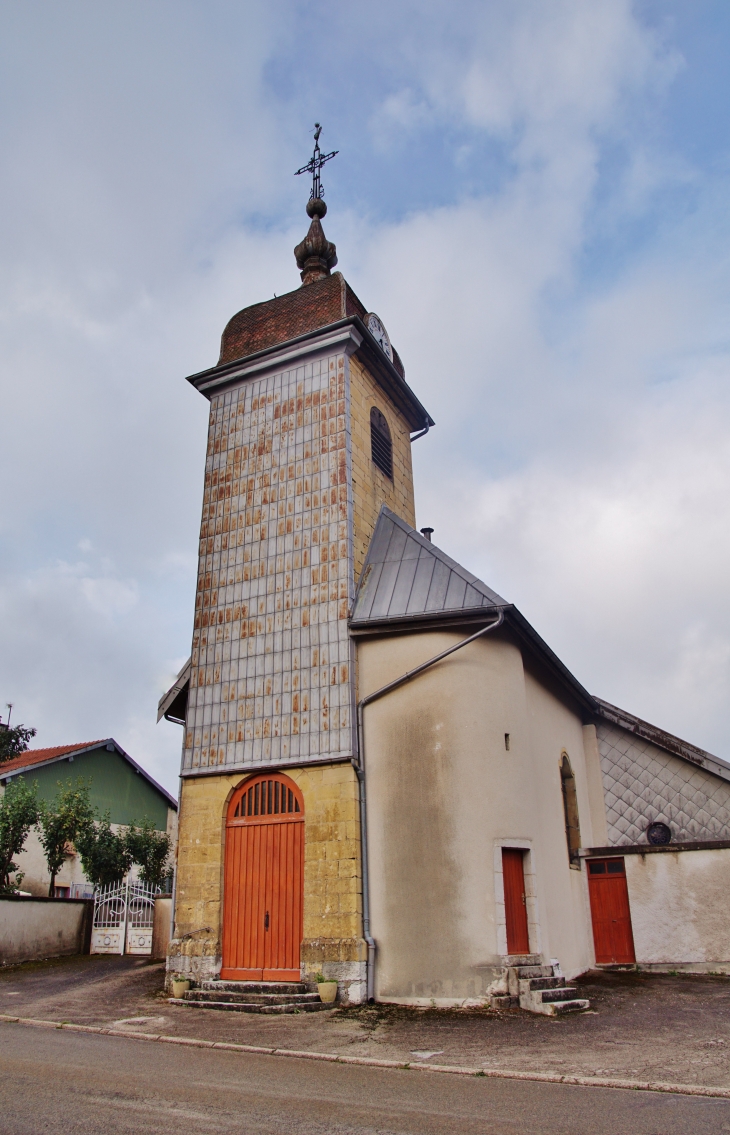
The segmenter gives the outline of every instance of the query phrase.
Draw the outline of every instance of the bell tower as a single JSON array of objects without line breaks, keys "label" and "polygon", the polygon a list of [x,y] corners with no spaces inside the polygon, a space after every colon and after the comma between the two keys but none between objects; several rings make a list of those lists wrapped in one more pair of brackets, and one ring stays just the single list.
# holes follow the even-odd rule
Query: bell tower
[{"label": "bell tower", "polygon": [[297,290],[239,311],[224,329],[217,365],[188,379],[211,403],[190,676],[184,739],[175,927],[170,967],[203,977],[225,970],[258,973],[255,951],[238,968],[230,963],[230,909],[228,849],[235,843],[221,839],[229,801],[249,777],[266,772],[285,775],[300,791],[305,825],[300,959],[302,976],[328,966],[354,1002],[360,999],[364,977],[357,786],[352,760],[356,755],[354,652],[348,628],[357,582],[382,503],[414,526],[415,516],[410,444],[412,432],[426,430],[434,423],[406,383],[403,366],[379,318],[367,310],[338,271],[335,245],[327,240],[321,223],[327,213],[319,171],[334,154],[321,155],[316,127],[314,156],[299,173],[312,172],[313,184],[308,206],[309,231],[294,251],[302,282]]}]

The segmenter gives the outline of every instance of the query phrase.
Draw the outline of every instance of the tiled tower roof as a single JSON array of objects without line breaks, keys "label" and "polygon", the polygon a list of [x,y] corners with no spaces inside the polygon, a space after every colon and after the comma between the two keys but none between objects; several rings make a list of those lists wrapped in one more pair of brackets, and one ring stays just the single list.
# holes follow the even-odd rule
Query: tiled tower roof
[{"label": "tiled tower roof", "polygon": [[[336,273],[270,300],[245,308],[232,317],[222,335],[219,366],[283,343],[349,317],[366,318],[367,310],[340,273]],[[404,378],[404,369],[400,359],[394,350],[394,365],[399,374]]]}]

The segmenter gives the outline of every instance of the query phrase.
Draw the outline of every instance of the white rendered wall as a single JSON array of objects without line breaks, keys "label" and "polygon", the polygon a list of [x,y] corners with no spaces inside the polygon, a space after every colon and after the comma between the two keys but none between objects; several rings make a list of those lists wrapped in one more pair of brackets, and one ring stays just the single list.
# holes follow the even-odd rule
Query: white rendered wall
[{"label": "white rendered wall", "polygon": [[[582,830],[587,841],[592,836],[581,719],[524,672],[520,650],[504,638],[480,639],[364,710],[372,932],[377,944],[376,989],[379,999],[444,1004],[485,997],[506,952],[501,874],[501,846],[520,846],[526,849],[526,886],[532,951],[559,958],[569,976],[593,965],[591,925],[584,873],[569,866],[559,768],[563,750],[569,753],[577,784]],[[358,641],[359,693],[360,697],[438,653],[469,633],[441,631]],[[505,750],[505,732],[510,734],[510,750]]]},{"label": "white rendered wall", "polygon": [[645,855],[625,855],[625,862],[636,957],[639,964],[673,967],[678,965],[703,970],[730,971],[730,848],[697,851],[649,853]]}]

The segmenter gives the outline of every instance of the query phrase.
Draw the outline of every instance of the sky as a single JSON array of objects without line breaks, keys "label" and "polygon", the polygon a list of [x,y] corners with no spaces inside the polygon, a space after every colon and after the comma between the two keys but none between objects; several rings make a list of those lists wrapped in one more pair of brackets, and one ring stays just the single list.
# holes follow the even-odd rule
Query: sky
[{"label": "sky", "polygon": [[182,730],[156,718],[156,703],[190,653],[208,404],[184,379],[216,362],[221,331],[236,310],[299,286],[292,248],[305,235],[308,186],[292,175],[310,156],[314,121],[323,123],[322,146],[340,152],[325,168],[326,235],[337,244],[340,268],[369,311],[378,312],[405,364],[408,381],[437,424],[413,449],[418,524],[433,526],[437,544],[515,604],[588,690],[730,761],[730,215],[730,6],[720,0],[460,0],[372,0],[366,5],[286,0],[0,1],[0,714],[37,728],[36,747],[113,737],[169,789],[176,792]]}]

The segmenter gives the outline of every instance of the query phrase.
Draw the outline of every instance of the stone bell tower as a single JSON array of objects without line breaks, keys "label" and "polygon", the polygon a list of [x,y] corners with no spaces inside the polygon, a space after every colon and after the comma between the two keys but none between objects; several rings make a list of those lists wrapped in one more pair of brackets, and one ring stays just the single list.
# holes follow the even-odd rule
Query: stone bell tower
[{"label": "stone bell tower", "polygon": [[321,223],[326,213],[319,176],[317,132],[309,213],[310,231],[294,251],[302,282],[297,290],[239,311],[224,328],[218,364],[188,380],[211,402],[191,665],[184,739],[175,927],[170,966],[204,978],[223,970],[255,973],[256,965],[226,963],[231,904],[250,904],[249,897],[232,894],[233,867],[226,862],[226,808],[246,778],[269,770],[287,778],[301,791],[304,816],[304,855],[300,959],[302,976],[327,966],[358,1001],[363,977],[359,828],[357,803],[354,653],[348,627],[357,581],[382,503],[413,525],[415,521],[410,436],[434,423],[406,384],[402,363],[377,315],[369,313],[338,271],[335,245],[327,240]]}]

